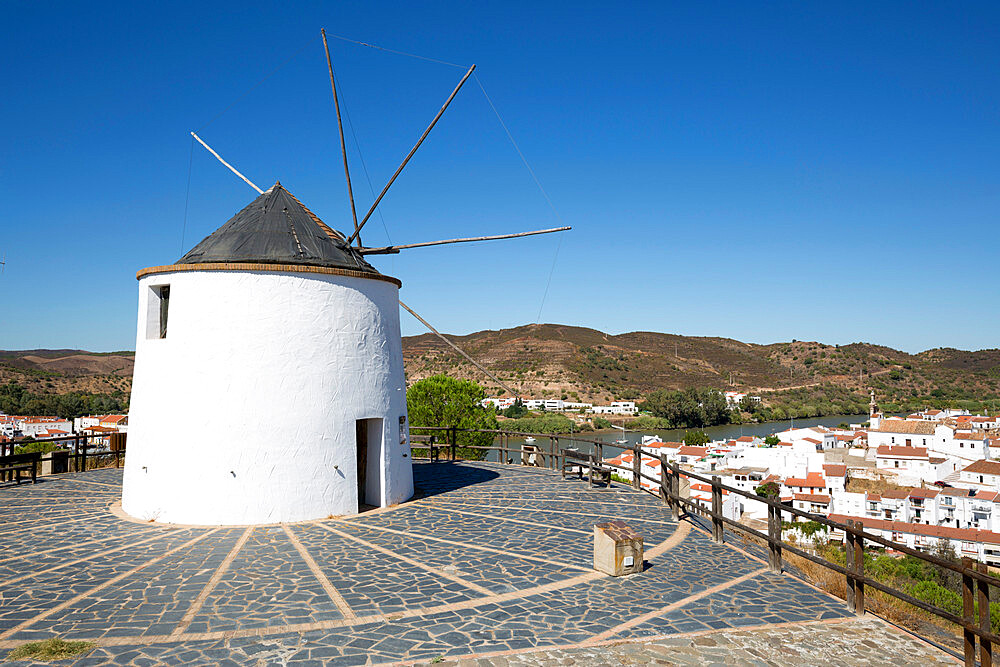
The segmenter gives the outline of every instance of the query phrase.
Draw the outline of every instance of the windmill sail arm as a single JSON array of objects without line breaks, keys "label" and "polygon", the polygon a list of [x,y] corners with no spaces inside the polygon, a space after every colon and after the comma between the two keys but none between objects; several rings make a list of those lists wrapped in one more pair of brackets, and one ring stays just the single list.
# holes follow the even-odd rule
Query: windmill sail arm
[{"label": "windmill sail arm", "polygon": [[363,248],[359,251],[361,255],[395,254],[404,249],[459,243],[496,240],[523,237],[571,230],[569,226],[561,227],[508,234],[451,239],[418,243],[387,246],[383,247]]},{"label": "windmill sail arm", "polygon": [[459,91],[475,69],[476,65],[474,63],[468,70],[424,132],[385,186],[359,224],[358,227],[348,240],[349,245],[359,236],[360,232],[379,204],[381,200],[404,168],[449,106]]},{"label": "windmill sail arm", "polygon": [[432,325],[401,301],[399,301],[399,305],[412,315],[426,327],[435,335],[502,387],[516,397],[518,394],[495,375],[474,359],[436,329]]}]

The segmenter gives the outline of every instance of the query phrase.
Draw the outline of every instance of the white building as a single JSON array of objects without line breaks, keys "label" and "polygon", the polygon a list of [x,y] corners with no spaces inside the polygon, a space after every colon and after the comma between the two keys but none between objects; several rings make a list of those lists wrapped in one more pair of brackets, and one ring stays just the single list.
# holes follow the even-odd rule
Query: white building
[{"label": "white building", "polygon": [[752,403],[759,404],[762,402],[761,397],[756,395],[749,395],[745,392],[727,391],[724,395],[727,405],[731,409],[738,407],[745,397]]},{"label": "white building", "polygon": [[638,409],[633,401],[620,401],[618,402],[613,402],[608,406],[603,406],[595,405],[590,408],[590,411],[596,414],[606,414],[633,415],[638,413]]},{"label": "white building", "polygon": [[[955,528],[873,518],[863,520],[864,530],[915,549],[927,552],[933,552],[942,540],[952,548],[957,555],[972,558],[996,567],[1000,566],[1000,533],[988,530]],[[855,517],[833,513],[829,518],[840,523]],[[842,541],[844,537],[843,531],[835,531],[830,534],[830,539]]]},{"label": "white building", "polygon": [[[306,520],[356,513],[361,505],[390,506],[411,497],[413,489],[400,332],[397,279],[383,275],[278,183],[172,265],[140,270],[137,338],[122,505],[125,512],[140,519],[193,524],[255,524]],[[180,437],[170,425],[177,415],[184,415],[184,432]]]},{"label": "white building", "polygon": [[989,460],[979,460],[961,470],[959,480],[955,482],[954,486],[967,489],[1000,492],[1000,462]]},{"label": "white building", "polygon": [[924,420],[882,419],[878,428],[870,429],[868,435],[868,447],[877,449],[884,446],[901,446],[926,448],[932,456],[956,458],[968,463],[990,456],[988,436],[983,431],[963,429],[957,429],[954,425]]},{"label": "white building", "polygon": [[24,437],[38,437],[45,433],[44,437],[48,437],[49,431],[59,431],[64,435],[71,433],[73,425],[71,421],[54,417],[29,417],[20,421],[19,426],[19,430]]}]

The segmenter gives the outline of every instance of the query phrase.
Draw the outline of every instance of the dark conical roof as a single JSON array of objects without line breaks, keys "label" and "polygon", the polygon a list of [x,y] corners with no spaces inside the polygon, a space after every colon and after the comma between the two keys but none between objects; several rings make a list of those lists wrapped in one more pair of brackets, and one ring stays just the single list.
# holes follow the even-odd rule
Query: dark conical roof
[{"label": "dark conical roof", "polygon": [[222,226],[199,243],[180,259],[175,264],[236,263],[292,264],[327,267],[379,274],[355,249],[347,245],[345,237],[325,224],[280,184],[276,183]]}]

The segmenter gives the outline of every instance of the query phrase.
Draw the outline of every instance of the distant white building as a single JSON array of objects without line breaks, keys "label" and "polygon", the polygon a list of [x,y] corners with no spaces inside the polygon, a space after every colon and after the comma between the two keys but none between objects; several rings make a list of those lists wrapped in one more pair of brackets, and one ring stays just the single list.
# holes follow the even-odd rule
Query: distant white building
[{"label": "distant white building", "polygon": [[760,396],[753,395],[749,395],[745,392],[727,391],[724,394],[728,408],[732,409],[740,405],[744,398],[748,399],[752,403],[759,404],[763,401]]},{"label": "distant white building", "polygon": [[30,417],[24,419],[20,422],[19,429],[21,433],[24,437],[37,437],[44,433],[47,438],[49,432],[54,430],[62,432],[64,435],[72,433],[73,425],[71,421],[62,419],[55,417]]},{"label": "distant white building", "polygon": [[634,401],[620,401],[618,402],[613,402],[608,406],[601,406],[595,405],[591,407],[591,411],[595,414],[606,414],[633,415],[638,413],[638,409]]}]

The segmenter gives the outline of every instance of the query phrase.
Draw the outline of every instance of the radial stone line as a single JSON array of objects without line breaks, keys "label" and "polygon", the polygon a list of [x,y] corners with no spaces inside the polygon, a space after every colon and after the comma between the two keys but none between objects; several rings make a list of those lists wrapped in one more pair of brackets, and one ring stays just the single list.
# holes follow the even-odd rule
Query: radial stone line
[{"label": "radial stone line", "polygon": [[0,640],[6,639],[20,631],[50,616],[55,614],[92,595],[118,582],[147,567],[155,564],[175,553],[189,547],[220,529],[213,529],[194,538],[177,547],[170,550],[157,557],[130,569],[62,603],[47,609],[36,616],[17,625],[0,634]]},{"label": "radial stone line", "polygon": [[328,596],[335,604],[338,608],[343,616],[348,619],[355,619],[356,615],[344,598],[340,594],[321,570],[318,565],[288,525],[281,525],[289,539],[309,568],[321,585]]},{"label": "radial stone line", "polygon": [[172,634],[179,635],[185,632],[206,601],[208,597],[221,580],[235,558],[253,532],[254,528],[249,526],[244,532],[229,553],[216,570],[209,581],[193,602],[175,629]]}]

